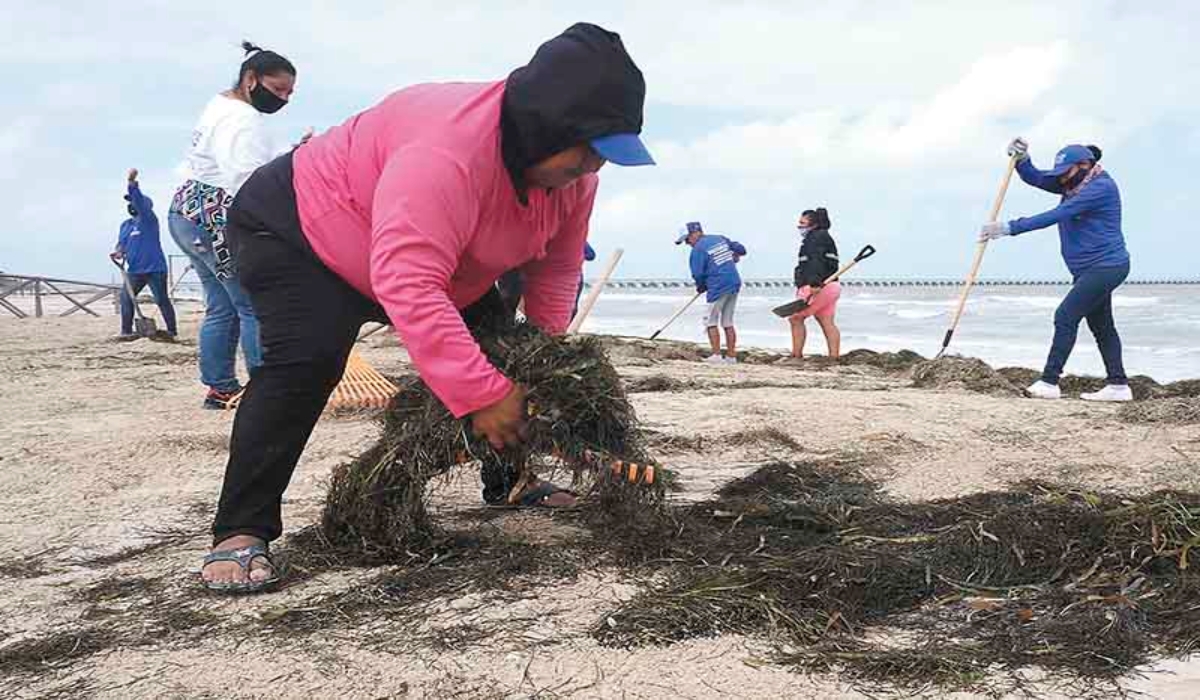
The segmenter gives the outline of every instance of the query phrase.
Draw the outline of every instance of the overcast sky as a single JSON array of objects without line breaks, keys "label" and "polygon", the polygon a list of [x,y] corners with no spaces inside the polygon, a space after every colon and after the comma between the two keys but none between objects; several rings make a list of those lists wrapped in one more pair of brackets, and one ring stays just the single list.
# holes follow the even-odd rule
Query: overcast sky
[{"label": "overcast sky", "polygon": [[[538,44],[576,21],[593,21],[619,33],[646,76],[648,95],[644,135],[660,165],[653,168],[605,168],[590,239],[602,257],[618,245],[627,251],[618,276],[685,277],[687,255],[671,243],[680,224],[693,218],[749,247],[742,272],[750,277],[789,276],[797,243],[793,221],[804,207],[827,206],[843,256],[870,242],[881,251],[861,272],[871,276],[962,276],[1005,166],[1004,145],[1018,133],[1031,140],[1034,162],[1045,166],[1065,142],[1097,143],[1105,149],[1104,163],[1120,185],[1135,277],[1199,274],[1195,162],[1200,153],[1200,69],[1196,5],[1186,2],[681,2],[285,2],[38,2],[0,0],[0,78],[5,85],[0,113],[0,270],[95,280],[111,279],[106,258],[124,214],[124,171],[137,166],[162,218],[193,123],[207,100],[235,78],[243,37],[288,56],[300,69],[293,104],[268,121],[280,142],[339,123],[397,88],[418,82],[499,79],[529,58]],[[984,276],[1065,277],[1054,230],[1047,230],[993,244],[985,263]],[[1049,209],[1056,199],[1015,181],[1003,211],[1008,218]],[[178,254],[164,230],[164,250]]]}]

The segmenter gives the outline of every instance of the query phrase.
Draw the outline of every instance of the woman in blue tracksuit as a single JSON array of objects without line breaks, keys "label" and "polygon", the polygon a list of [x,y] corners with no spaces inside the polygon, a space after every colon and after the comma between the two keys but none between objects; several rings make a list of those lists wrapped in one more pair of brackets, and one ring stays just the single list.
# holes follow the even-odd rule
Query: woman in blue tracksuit
[{"label": "woman in blue tracksuit", "polygon": [[1047,212],[1010,221],[984,224],[980,237],[983,241],[1058,225],[1063,258],[1074,279],[1073,286],[1056,311],[1054,338],[1041,378],[1026,390],[1035,398],[1057,399],[1061,396],[1057,383],[1075,343],[1080,320],[1086,319],[1098,345],[1107,372],[1107,385],[1098,392],[1081,394],[1081,399],[1095,401],[1128,401],[1133,399],[1123,365],[1121,343],[1112,314],[1112,293],[1129,275],[1130,261],[1121,227],[1121,202],[1117,184],[1100,165],[1101,150],[1094,146],[1068,145],[1057,153],[1052,170],[1038,170],[1028,157],[1028,144],[1018,137],[1009,146],[1009,155],[1017,159],[1016,171],[1027,184],[1062,196],[1061,204]]}]

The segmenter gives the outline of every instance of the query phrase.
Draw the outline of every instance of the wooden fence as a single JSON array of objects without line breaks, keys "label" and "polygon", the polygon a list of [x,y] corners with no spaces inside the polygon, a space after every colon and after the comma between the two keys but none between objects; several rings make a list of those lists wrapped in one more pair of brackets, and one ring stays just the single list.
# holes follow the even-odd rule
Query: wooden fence
[{"label": "wooden fence", "polygon": [[47,305],[58,307],[59,303],[47,304],[52,301],[62,300],[69,303],[69,307],[54,315],[67,317],[79,311],[96,317],[101,316],[92,307],[100,301],[111,298],[113,305],[117,304],[121,286],[44,277],[0,274],[0,307],[18,318],[39,317],[47,316]]}]

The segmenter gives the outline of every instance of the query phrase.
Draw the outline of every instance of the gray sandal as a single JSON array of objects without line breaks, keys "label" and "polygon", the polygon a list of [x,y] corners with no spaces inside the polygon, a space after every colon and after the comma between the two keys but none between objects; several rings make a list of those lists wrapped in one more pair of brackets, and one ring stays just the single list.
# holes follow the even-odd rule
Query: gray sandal
[{"label": "gray sandal", "polygon": [[[237,594],[263,592],[278,585],[282,579],[282,573],[271,557],[268,544],[255,544],[247,547],[231,550],[210,552],[204,559],[202,569],[212,563],[227,561],[236,562],[244,572],[247,580],[227,582],[202,580],[204,587],[211,591],[224,594]],[[249,580],[250,566],[256,558],[263,558],[271,568],[272,576],[260,581]]]}]

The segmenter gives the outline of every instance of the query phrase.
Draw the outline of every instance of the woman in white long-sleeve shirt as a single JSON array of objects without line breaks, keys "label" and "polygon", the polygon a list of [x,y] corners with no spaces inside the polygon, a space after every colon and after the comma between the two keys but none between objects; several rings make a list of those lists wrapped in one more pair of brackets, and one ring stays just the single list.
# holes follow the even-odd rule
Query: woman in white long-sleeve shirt
[{"label": "woman in white long-sleeve shirt", "polygon": [[170,234],[189,259],[204,288],[206,311],[199,335],[199,367],[201,380],[209,389],[203,405],[207,408],[224,408],[242,389],[236,373],[236,349],[240,341],[249,371],[262,364],[257,322],[246,293],[238,284],[224,236],[227,210],[238,190],[252,173],[277,155],[265,128],[264,115],[275,113],[287,104],[295,86],[296,70],[292,63],[277,53],[243,42],[246,54],[233,87],[214,96],[206,106],[195,127],[184,165],[188,177],[173,198],[168,219]]}]

